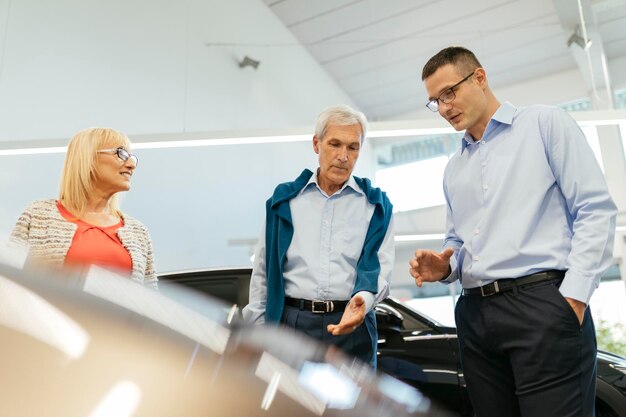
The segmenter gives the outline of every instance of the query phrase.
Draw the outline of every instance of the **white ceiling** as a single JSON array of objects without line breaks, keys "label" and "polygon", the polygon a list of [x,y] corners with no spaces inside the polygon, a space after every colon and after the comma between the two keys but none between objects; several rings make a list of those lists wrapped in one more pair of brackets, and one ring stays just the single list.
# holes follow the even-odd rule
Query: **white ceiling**
[{"label": "white ceiling", "polygon": [[[579,19],[577,0],[336,0],[332,1],[288,0],[263,0],[368,116],[373,121],[411,113],[424,104],[425,93],[421,81],[421,68],[434,53],[449,45],[464,45],[475,52],[488,72],[493,88],[504,87],[560,72],[578,68],[574,46],[567,48],[567,41]],[[582,0],[586,8],[586,27],[596,29],[593,48],[603,49],[608,60],[626,56],[626,0]]]}]

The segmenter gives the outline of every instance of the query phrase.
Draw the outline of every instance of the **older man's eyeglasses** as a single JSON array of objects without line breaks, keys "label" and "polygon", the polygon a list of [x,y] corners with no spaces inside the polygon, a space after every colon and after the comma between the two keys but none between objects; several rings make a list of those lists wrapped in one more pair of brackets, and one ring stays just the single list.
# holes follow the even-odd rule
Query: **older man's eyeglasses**
[{"label": "older man's eyeglasses", "polygon": [[460,81],[444,91],[436,98],[431,100],[427,102],[426,107],[433,112],[437,112],[439,107],[439,102],[447,104],[451,103],[456,97],[454,90],[460,85],[467,80],[473,75],[475,71],[474,71],[468,75]]},{"label": "older man's eyeglasses", "polygon": [[123,147],[119,147],[117,148],[105,149],[99,150],[96,152],[101,153],[116,154],[118,158],[125,162],[126,161],[130,158],[130,159],[134,164],[136,167],[138,164],[138,157],[135,155],[129,152],[125,149]]}]

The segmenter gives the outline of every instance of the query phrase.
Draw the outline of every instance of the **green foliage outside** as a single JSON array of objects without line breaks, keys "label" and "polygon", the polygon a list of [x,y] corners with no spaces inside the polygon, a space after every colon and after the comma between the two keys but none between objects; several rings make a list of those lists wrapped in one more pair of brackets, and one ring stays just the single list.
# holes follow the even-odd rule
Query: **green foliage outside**
[{"label": "green foliage outside", "polygon": [[618,354],[622,356],[626,357],[626,325],[619,323],[611,323],[601,319],[599,323],[596,327],[596,334],[598,346],[598,349]]}]

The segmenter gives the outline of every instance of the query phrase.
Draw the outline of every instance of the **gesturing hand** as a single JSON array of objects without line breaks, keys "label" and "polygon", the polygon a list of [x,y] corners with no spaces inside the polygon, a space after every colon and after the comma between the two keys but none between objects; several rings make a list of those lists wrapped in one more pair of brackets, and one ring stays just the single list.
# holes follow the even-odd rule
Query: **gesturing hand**
[{"label": "gesturing hand", "polygon": [[366,313],[365,301],[362,296],[356,295],[351,299],[346,308],[339,324],[335,325],[329,324],[326,330],[334,335],[340,335],[352,333],[359,326],[363,323]]},{"label": "gesturing hand", "polygon": [[429,250],[416,250],[415,254],[415,258],[411,259],[409,263],[410,267],[409,271],[411,275],[415,280],[417,286],[421,287],[424,282],[433,282],[438,281],[450,274],[450,259],[454,252],[453,248],[447,248],[441,253]]}]

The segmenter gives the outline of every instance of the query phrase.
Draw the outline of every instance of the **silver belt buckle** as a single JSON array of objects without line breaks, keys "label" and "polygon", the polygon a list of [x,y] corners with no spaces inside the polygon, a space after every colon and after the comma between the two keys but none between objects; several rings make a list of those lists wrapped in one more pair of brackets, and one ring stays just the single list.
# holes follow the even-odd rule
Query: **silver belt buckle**
[{"label": "silver belt buckle", "polygon": [[485,292],[484,287],[486,286],[481,286],[480,288],[481,292],[481,296],[485,297],[486,296],[490,296],[496,294],[500,291],[499,288],[498,282],[496,281],[493,282],[494,286],[494,291],[492,292]]},{"label": "silver belt buckle", "polygon": [[[312,313],[318,314],[322,314],[334,311],[334,306],[332,301],[316,300],[312,300]],[[316,306],[321,306],[322,309],[317,309]]]}]

